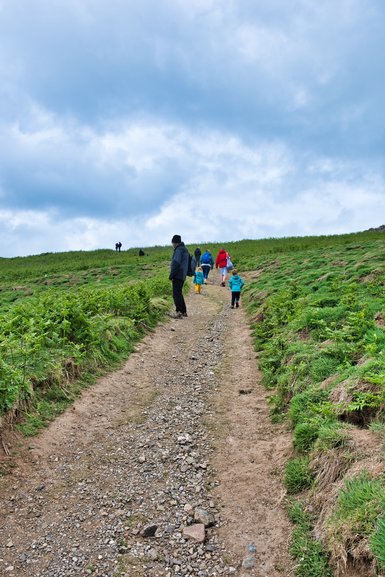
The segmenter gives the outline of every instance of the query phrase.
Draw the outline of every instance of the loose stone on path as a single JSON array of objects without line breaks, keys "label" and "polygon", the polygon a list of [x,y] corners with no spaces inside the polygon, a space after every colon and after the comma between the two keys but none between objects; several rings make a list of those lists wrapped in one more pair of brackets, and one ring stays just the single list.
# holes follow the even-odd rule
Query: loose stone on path
[{"label": "loose stone on path", "polygon": [[[241,571],[245,559],[244,550],[234,552],[231,541],[222,541],[220,531],[228,521],[223,518],[219,494],[220,480],[212,465],[215,449],[207,423],[220,424],[221,415],[214,412],[212,401],[220,389],[219,371],[224,355],[224,345],[229,325],[229,312],[218,287],[208,286],[204,299],[189,298],[189,317],[161,327],[146,340],[120,371],[102,379],[76,402],[76,410],[67,412],[35,441],[37,459],[19,471],[10,485],[0,506],[0,542],[5,543],[0,556],[0,572],[13,573],[19,577],[82,577],[86,575],[101,577],[225,577]],[[248,573],[259,577],[257,563]],[[243,525],[241,511],[238,526]]]}]

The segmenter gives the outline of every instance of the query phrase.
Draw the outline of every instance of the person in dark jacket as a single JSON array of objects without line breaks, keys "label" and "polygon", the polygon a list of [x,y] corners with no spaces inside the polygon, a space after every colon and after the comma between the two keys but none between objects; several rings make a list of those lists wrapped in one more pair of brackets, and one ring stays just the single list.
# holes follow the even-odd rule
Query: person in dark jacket
[{"label": "person in dark jacket", "polygon": [[174,250],[170,265],[170,271],[169,278],[172,282],[173,298],[176,310],[174,318],[178,318],[187,317],[187,311],[185,301],[183,295],[183,286],[187,275],[189,262],[189,253],[185,245],[182,241],[180,235],[174,235],[171,241]]},{"label": "person in dark jacket", "polygon": [[201,264],[201,251],[200,247],[196,247],[194,254],[196,262],[196,266],[199,267]]}]

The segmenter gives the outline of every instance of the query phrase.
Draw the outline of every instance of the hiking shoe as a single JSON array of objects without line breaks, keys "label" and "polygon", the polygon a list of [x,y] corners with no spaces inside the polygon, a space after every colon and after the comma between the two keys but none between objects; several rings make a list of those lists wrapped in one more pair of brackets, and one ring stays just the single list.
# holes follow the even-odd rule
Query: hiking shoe
[{"label": "hiking shoe", "polygon": [[221,282],[221,286],[225,287],[225,282]]},{"label": "hiking shoe", "polygon": [[233,309],[234,309],[234,306],[232,304],[230,308]]},{"label": "hiking shoe", "polygon": [[239,304],[238,301],[236,304],[236,308],[239,308]]},{"label": "hiking shoe", "polygon": [[183,317],[187,317],[188,316],[187,312],[183,313],[182,314]]},{"label": "hiking shoe", "polygon": [[176,313],[171,313],[169,316],[174,319],[181,319],[183,316],[184,315],[180,312],[174,312]]}]

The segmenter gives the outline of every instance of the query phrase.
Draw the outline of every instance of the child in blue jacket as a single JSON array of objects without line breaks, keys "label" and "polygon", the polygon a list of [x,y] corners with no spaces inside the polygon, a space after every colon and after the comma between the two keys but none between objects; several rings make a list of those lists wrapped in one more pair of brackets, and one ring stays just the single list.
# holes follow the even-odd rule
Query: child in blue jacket
[{"label": "child in blue jacket", "polygon": [[234,303],[236,308],[239,308],[239,303],[241,290],[245,283],[242,278],[238,274],[237,268],[232,270],[232,276],[229,281],[229,286],[231,290],[231,308],[234,308]]},{"label": "child in blue jacket", "polygon": [[195,293],[197,294],[201,294],[202,285],[204,284],[204,275],[201,266],[199,266],[196,271],[193,280],[195,287]]}]

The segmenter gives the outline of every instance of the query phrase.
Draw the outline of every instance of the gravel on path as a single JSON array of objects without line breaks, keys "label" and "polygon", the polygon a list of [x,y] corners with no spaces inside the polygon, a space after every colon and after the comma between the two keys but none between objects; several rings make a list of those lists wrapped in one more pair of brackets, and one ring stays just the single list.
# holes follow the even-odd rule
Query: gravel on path
[{"label": "gravel on path", "polygon": [[17,459],[14,472],[2,479],[0,514],[0,575],[39,577],[97,576],[102,577],[199,577],[241,575],[272,577],[288,574],[287,541],[290,529],[281,505],[282,487],[278,473],[290,449],[288,433],[273,427],[269,421],[265,393],[256,390],[258,374],[247,325],[242,310],[230,310],[228,289],[207,284],[202,295],[190,294],[188,298],[189,317],[163,323],[142,342],[120,370],[101,379],[47,429],[31,441],[25,441],[29,458],[18,445],[11,447],[11,459]]}]

